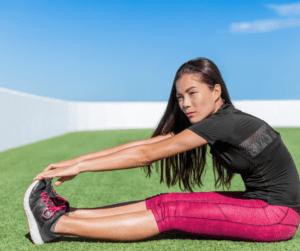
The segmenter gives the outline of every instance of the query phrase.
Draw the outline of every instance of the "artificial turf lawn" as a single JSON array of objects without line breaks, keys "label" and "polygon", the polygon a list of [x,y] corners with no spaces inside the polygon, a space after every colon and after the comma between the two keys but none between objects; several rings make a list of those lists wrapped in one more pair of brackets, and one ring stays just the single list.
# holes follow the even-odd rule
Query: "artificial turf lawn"
[{"label": "artificial turf lawn", "polygon": [[[0,210],[0,250],[128,250],[299,250],[300,242],[299,230],[294,237],[288,241],[273,243],[256,243],[221,240],[201,239],[200,237],[187,235],[175,231],[161,234],[147,240],[135,242],[113,242],[73,237],[64,237],[58,242],[39,245],[32,244],[30,240],[29,229],[23,206],[23,196],[29,185],[33,182],[33,178],[51,163],[54,163],[111,147],[131,141],[148,138],[154,130],[121,130],[117,131],[103,131],[70,133],[65,135],[2,152],[0,158],[1,177],[0,182],[1,199]],[[89,173],[82,173],[74,179],[54,188],[58,193],[69,201],[71,206],[80,208],[89,207],[99,207],[129,201],[141,200],[157,194],[169,192],[181,192],[178,185],[170,188],[165,184],[159,184],[159,178],[154,169],[151,178],[145,178],[146,174],[140,167],[132,169],[109,172]],[[293,157],[299,172],[300,164],[300,128],[274,128],[280,133],[283,140]],[[214,191],[214,180],[212,171],[211,158],[208,156],[208,164],[204,182],[205,187],[195,189],[194,192],[205,191]],[[245,188],[241,176],[237,175],[232,181],[231,191],[239,191]]]}]

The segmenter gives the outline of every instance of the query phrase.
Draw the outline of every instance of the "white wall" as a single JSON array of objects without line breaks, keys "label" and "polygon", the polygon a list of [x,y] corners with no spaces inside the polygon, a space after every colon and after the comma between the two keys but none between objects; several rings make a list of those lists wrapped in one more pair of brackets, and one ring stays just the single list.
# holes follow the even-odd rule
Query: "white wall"
[{"label": "white wall", "polygon": [[300,100],[281,100],[259,101],[233,101],[234,106],[238,109],[242,111],[253,115],[264,120],[273,127],[300,127]]},{"label": "white wall", "polygon": [[59,135],[64,134],[68,131],[69,123],[69,116],[67,104],[65,101],[41,97],[24,93],[9,90],[0,87],[0,151],[24,145],[33,142],[53,137]]},{"label": "white wall", "polygon": [[[106,130],[155,128],[164,112],[168,102],[72,102],[42,97],[14,91],[0,87],[0,152],[12,148],[64,134],[69,132],[93,130]],[[273,127],[300,127],[300,100],[285,100],[281,101],[232,101],[236,108],[260,118],[264,120]]]},{"label": "white wall", "polygon": [[72,131],[99,130],[104,130],[133,129],[154,128],[158,123],[166,107],[167,102],[70,102],[68,104],[70,115],[70,125],[69,129]]}]

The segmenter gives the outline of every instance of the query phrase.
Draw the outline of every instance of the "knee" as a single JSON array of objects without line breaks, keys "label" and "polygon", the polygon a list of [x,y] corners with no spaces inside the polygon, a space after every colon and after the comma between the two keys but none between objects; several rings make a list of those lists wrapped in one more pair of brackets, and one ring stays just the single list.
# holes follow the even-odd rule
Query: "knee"
[{"label": "knee", "polygon": [[174,193],[162,193],[158,195],[157,196],[159,204],[161,204],[175,200],[174,199]]}]

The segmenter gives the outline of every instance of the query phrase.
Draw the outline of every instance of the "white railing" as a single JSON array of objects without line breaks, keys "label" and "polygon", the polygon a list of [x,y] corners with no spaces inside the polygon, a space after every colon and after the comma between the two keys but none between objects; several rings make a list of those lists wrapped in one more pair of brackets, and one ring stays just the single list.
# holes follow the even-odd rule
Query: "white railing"
[{"label": "white railing", "polygon": [[[93,130],[108,130],[131,129],[156,128],[156,127],[166,108],[167,102],[71,102],[55,99],[42,97],[19,92],[3,88],[0,88],[0,116],[1,120],[0,127],[0,152],[6,150],[71,132]],[[273,127],[300,127],[300,100],[280,100],[276,101],[232,101],[236,108],[260,118],[264,120]]]}]

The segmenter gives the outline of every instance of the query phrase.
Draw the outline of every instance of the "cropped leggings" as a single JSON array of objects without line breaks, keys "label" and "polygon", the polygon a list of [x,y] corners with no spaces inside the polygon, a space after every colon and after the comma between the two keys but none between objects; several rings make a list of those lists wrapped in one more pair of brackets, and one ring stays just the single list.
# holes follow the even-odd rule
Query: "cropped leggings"
[{"label": "cropped leggings", "polygon": [[155,196],[146,199],[146,206],[147,210],[151,209],[157,223],[160,233],[175,230],[208,238],[230,240],[265,242],[283,241],[291,239],[296,233],[299,223],[299,215],[296,209],[283,206],[271,205],[259,199],[249,199],[242,196],[242,192],[195,192],[193,193],[165,193]]}]

